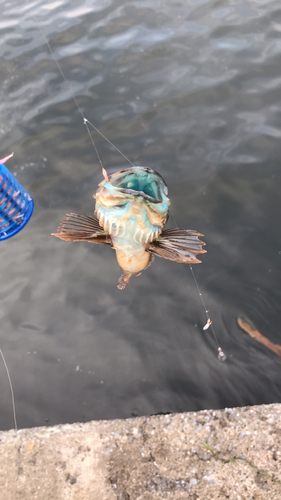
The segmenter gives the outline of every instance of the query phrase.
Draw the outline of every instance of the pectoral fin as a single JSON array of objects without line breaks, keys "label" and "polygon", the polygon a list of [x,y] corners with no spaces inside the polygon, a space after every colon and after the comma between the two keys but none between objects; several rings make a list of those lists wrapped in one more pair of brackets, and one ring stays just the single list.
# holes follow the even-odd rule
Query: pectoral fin
[{"label": "pectoral fin", "polygon": [[63,240],[76,242],[79,241],[90,242],[98,244],[102,244],[111,245],[111,239],[107,232],[100,226],[97,218],[74,213],[69,213],[71,214],[66,214],[59,227],[58,228],[58,233],[53,233],[51,234]]},{"label": "pectoral fin", "polygon": [[176,228],[172,228],[163,231],[159,237],[149,245],[147,250],[153,254],[166,259],[181,263],[200,263],[201,261],[196,258],[196,254],[201,254],[207,252],[201,247],[206,244],[197,238],[203,235],[195,231]]}]

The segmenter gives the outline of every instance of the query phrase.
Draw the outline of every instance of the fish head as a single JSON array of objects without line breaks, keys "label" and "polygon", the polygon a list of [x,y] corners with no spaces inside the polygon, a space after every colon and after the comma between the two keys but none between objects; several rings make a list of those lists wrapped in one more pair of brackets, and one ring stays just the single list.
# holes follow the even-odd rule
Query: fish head
[{"label": "fish head", "polygon": [[99,220],[100,225],[112,236],[133,238],[140,243],[147,244],[157,238],[168,218],[168,211],[170,203],[168,196],[168,188],[162,176],[157,172],[150,168],[137,166],[116,172],[101,182],[95,196],[96,198],[96,207],[95,212]]}]

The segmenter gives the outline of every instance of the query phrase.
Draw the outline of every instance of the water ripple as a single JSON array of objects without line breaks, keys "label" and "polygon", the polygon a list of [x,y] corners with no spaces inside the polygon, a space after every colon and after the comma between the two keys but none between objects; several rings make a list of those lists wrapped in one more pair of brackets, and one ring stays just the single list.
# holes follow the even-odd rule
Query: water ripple
[{"label": "water ripple", "polygon": [[[11,0],[0,5],[1,82],[0,93],[0,132],[3,155],[15,150],[15,155],[9,166],[36,201],[34,215],[24,230],[15,237],[1,244],[1,331],[0,346],[6,353],[19,402],[19,426],[45,425],[45,417],[52,423],[129,416],[135,407],[139,414],[259,403],[281,400],[280,361],[237,328],[237,316],[243,314],[273,341],[280,343],[280,295],[278,277],[281,254],[277,215],[280,211],[280,93],[281,87],[279,1],[261,0],[241,4],[194,0],[187,2],[96,0],[67,1],[37,0],[28,3]],[[230,354],[228,363],[218,364],[214,338],[203,330],[205,314],[188,267],[159,259],[122,293],[116,288],[119,272],[113,250],[99,246],[61,243],[50,236],[66,212],[73,211],[90,214],[94,212],[93,194],[102,178],[95,152],[72,97],[73,92],[87,117],[135,163],[151,166],[160,172],[168,183],[174,217],[178,226],[197,229],[204,234],[208,252],[194,270],[223,349]],[[93,134],[100,156],[109,173],[128,166],[123,158],[98,136]],[[33,17],[34,13],[71,87],[71,92],[62,78]],[[1,428],[10,428],[12,416],[6,412],[1,418]],[[11,404],[3,393],[2,414]]]}]

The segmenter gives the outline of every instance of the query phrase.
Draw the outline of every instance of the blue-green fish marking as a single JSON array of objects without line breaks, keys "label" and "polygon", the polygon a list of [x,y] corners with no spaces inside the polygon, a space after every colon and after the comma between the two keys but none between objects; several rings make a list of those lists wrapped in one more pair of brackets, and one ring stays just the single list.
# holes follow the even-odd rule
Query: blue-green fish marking
[{"label": "blue-green fish marking", "polygon": [[194,255],[206,252],[202,247],[204,243],[197,238],[202,235],[195,231],[176,228],[165,230],[163,228],[168,219],[170,201],[168,197],[168,188],[160,174],[148,167],[132,167],[113,174],[100,183],[97,191],[94,197],[96,198],[95,217],[71,213],[66,215],[54,236],[67,241],[85,241],[109,245],[116,251],[116,256],[123,273],[119,281],[118,289],[124,289],[128,283],[130,277],[139,275],[150,263],[153,255],[184,263],[200,263]]}]

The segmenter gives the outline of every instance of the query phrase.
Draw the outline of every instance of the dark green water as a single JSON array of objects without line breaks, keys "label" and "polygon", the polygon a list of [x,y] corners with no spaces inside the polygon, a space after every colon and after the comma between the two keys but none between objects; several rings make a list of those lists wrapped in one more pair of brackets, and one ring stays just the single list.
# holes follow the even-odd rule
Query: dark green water
[{"label": "dark green water", "polygon": [[[14,158],[6,164],[35,200],[35,210],[31,221],[19,235],[1,243],[0,345],[6,357],[14,387],[19,427],[24,427],[156,413],[195,410],[281,401],[281,360],[238,328],[237,316],[250,320],[271,341],[281,344],[280,271],[281,250],[280,233],[281,185],[280,181],[281,133],[281,12],[280,1],[261,0],[220,2],[211,0],[157,1],[74,0],[23,2],[12,0],[2,2],[0,8],[0,158],[14,150]],[[202,331],[206,319],[188,266],[158,259],[138,278],[131,280],[125,291],[116,288],[120,272],[113,250],[83,243],[65,243],[50,236],[67,211],[93,214],[94,202],[92,196],[102,178],[100,167],[82,119],[37,25],[44,32],[85,116],[136,164],[152,167],[162,175],[168,184],[172,211],[179,227],[198,230],[204,234],[208,252],[194,269],[221,346],[228,356],[225,363],[218,362],[216,345],[210,331]],[[0,429],[13,428],[11,398],[4,366],[0,362]],[[98,149],[108,173],[128,166],[124,159],[99,136],[94,135]]]}]

